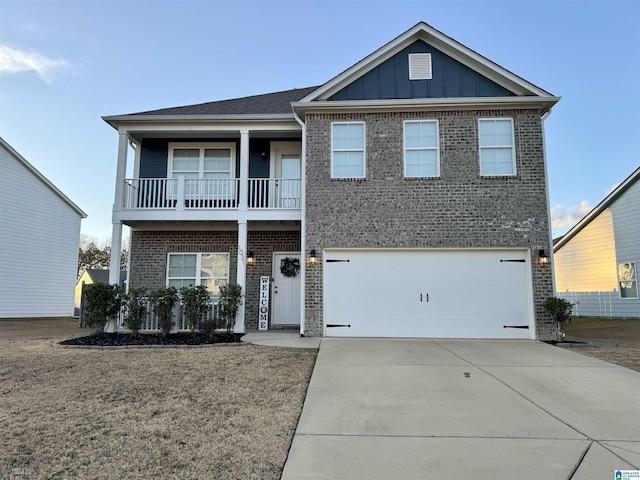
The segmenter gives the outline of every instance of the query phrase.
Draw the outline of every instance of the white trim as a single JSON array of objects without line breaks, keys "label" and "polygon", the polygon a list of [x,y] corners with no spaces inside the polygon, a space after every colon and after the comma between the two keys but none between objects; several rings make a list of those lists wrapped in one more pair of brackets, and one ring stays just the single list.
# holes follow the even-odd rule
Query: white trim
[{"label": "white trim", "polygon": [[451,110],[523,108],[541,108],[544,114],[561,99],[557,97],[548,97],[544,98],[532,96],[528,97],[512,96],[514,97],[456,97],[434,98],[399,99],[365,100],[321,101],[305,103],[301,102],[292,102],[292,107],[298,115],[303,114],[308,110],[318,113],[337,113],[348,110],[350,114],[371,111],[400,111],[404,112],[421,111]]},{"label": "white trim", "polygon": [[[483,177],[513,177],[517,175],[515,140],[515,136],[514,119],[510,117],[482,117],[477,120],[478,155],[479,176]],[[480,123],[483,121],[509,121],[511,126],[511,145],[495,145],[488,147],[482,147],[480,143]],[[508,174],[488,174],[482,172],[481,150],[484,149],[501,149],[505,150],[510,148],[511,152],[512,168],[512,173]]]},{"label": "white trim", "polygon": [[[366,179],[366,140],[367,142],[366,121],[340,121],[338,122],[331,122],[331,152],[330,173],[331,179]],[[360,177],[343,177],[334,175],[334,131],[333,129],[334,125],[355,125],[360,123],[363,127],[363,145],[362,149],[340,149],[340,151],[351,152],[358,152],[362,151],[363,171],[363,175]]]},{"label": "white trim", "polygon": [[306,307],[306,270],[307,266],[306,257],[306,221],[305,217],[306,207],[306,125],[294,111],[294,115],[302,130],[301,161],[301,206],[300,235],[301,257],[301,281],[300,322],[300,335],[304,337],[305,331]]},{"label": "white trim", "polygon": [[[404,120],[403,125],[403,174],[404,178],[438,178],[441,176],[440,163],[440,147],[439,124],[439,119],[413,119],[411,120]],[[406,127],[407,123],[424,123],[427,122],[436,123],[436,142],[437,144],[435,148],[436,152],[436,175],[430,176],[412,176],[407,175],[407,169],[406,154],[408,149],[406,145]],[[433,150],[435,147],[422,147],[420,148],[411,148],[412,151]]]}]

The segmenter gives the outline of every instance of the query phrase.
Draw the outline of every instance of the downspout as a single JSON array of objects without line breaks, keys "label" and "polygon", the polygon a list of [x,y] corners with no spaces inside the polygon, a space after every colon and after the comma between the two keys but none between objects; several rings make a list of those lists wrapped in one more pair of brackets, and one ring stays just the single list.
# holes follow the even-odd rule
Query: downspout
[{"label": "downspout", "polygon": [[542,143],[543,149],[544,171],[546,186],[546,191],[547,211],[549,230],[548,248],[550,261],[549,265],[551,269],[552,277],[552,283],[553,295],[556,296],[556,282],[555,277],[553,243],[552,225],[550,199],[549,182],[547,163],[545,129],[545,121],[551,113],[551,108],[541,117]]},{"label": "downspout", "polygon": [[306,209],[306,124],[302,121],[293,108],[292,109],[295,120],[300,124],[302,130],[301,163],[301,214],[300,229],[301,261],[305,267],[301,269],[301,290],[300,313],[300,336],[305,337],[305,315],[306,269],[307,264],[306,259],[306,217],[305,213]]}]

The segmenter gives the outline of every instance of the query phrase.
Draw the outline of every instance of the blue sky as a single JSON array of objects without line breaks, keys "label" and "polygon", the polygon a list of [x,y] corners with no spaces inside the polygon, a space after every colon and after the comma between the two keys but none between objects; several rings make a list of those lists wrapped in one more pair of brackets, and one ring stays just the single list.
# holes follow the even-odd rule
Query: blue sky
[{"label": "blue sky", "polygon": [[117,145],[117,134],[100,116],[218,100],[322,84],[421,20],[540,87],[562,98],[546,122],[547,155],[554,235],[564,233],[640,165],[640,0],[536,0],[380,1],[370,0],[173,1],[155,0],[0,0],[0,135],[88,214],[81,231],[100,240],[110,237]]}]

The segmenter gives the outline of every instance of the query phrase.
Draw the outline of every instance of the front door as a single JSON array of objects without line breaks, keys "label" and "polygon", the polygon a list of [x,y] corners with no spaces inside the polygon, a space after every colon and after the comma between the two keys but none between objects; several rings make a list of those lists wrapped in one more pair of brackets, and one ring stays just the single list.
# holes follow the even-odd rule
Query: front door
[{"label": "front door", "polygon": [[[272,325],[300,325],[300,298],[301,292],[300,269],[305,267],[299,263],[301,262],[299,253],[275,253],[273,259],[273,274],[272,317]],[[299,265],[298,269],[294,268]]]},{"label": "front door", "polygon": [[300,144],[296,142],[274,142],[275,156],[275,169],[274,176],[277,180],[276,185],[276,194],[277,208],[301,208],[301,165]]}]

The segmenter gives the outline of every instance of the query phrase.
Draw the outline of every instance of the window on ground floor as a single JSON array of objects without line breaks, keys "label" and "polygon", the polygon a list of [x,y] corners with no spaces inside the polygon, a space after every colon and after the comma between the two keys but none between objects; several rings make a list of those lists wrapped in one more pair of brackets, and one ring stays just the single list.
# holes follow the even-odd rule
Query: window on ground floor
[{"label": "window on ground floor", "polygon": [[167,286],[171,286],[178,289],[194,285],[204,285],[212,295],[218,295],[220,287],[229,283],[229,253],[169,253],[167,265]]},{"label": "window on ground floor", "polygon": [[619,263],[617,267],[619,285],[621,298],[638,298],[638,292],[636,268],[635,262],[628,262],[626,263]]}]

